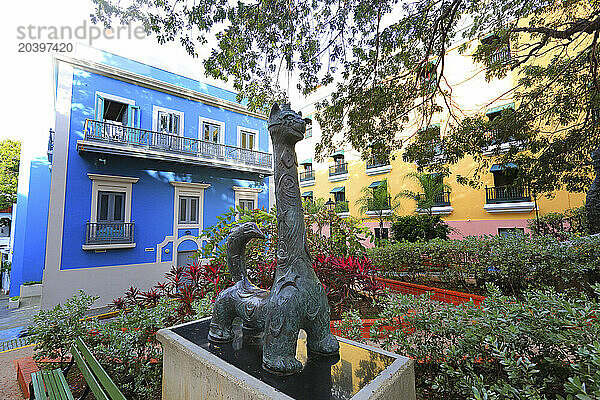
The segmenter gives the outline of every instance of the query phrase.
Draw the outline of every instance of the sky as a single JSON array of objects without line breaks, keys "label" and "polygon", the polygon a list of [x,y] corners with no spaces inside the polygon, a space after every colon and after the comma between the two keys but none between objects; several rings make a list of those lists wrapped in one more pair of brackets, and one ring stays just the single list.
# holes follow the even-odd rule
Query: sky
[{"label": "sky", "polygon": [[[83,26],[84,22],[90,27],[89,15],[93,12],[93,3],[89,0],[21,0],[17,1],[4,2],[3,11],[0,15],[0,42],[2,58],[2,79],[0,103],[3,122],[0,132],[0,140],[13,139],[22,141],[24,146],[37,153],[46,148],[47,143],[39,140],[41,131],[47,133],[54,125],[52,86],[53,79],[50,53],[19,52],[19,47],[28,42],[40,42],[28,37],[28,26],[69,26],[73,29]],[[204,76],[201,60],[190,57],[178,42],[159,45],[152,36],[142,39],[130,38],[110,39],[101,38],[93,41],[92,46],[107,51],[231,90],[226,83],[209,79]],[[75,44],[79,42],[89,45],[87,41],[73,39],[54,41]],[[19,34],[24,32],[26,37],[20,40]]]}]

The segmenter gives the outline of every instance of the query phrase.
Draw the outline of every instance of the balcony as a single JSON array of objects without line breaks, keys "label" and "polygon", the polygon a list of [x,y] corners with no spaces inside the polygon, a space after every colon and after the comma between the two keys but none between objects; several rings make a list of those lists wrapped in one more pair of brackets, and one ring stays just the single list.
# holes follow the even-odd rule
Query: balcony
[{"label": "balcony", "polygon": [[[420,214],[443,215],[448,215],[453,212],[453,208],[450,202],[450,191],[442,191],[435,196],[431,209],[417,208],[416,212]],[[419,202],[425,200],[425,194],[422,193],[418,195],[419,197]]]},{"label": "balcony", "polygon": [[78,140],[77,145],[78,152],[87,152],[118,155],[206,166],[258,173],[269,175],[273,175],[272,154],[258,151],[185,137],[119,125],[111,123],[92,120],[86,120],[84,128],[84,140]]},{"label": "balcony", "polygon": [[[433,206],[434,207],[443,207],[450,206],[450,192],[448,191],[443,191],[439,193],[434,197]],[[418,195],[419,197],[419,201],[425,201],[425,194],[422,193]]]},{"label": "balcony", "polygon": [[346,163],[338,163],[340,164],[335,164],[329,167],[329,179],[327,179],[331,182],[334,182],[348,179],[348,168],[347,170],[348,164]]},{"label": "balcony", "polygon": [[94,223],[88,222],[86,224],[86,229],[85,244],[81,247],[85,250],[115,249],[124,248],[131,248],[135,247],[134,238],[134,222],[127,223],[121,222]]},{"label": "balcony", "polygon": [[486,203],[484,207],[485,210],[491,213],[508,212],[532,212],[535,208],[535,203],[531,201],[531,198],[529,188],[525,186],[513,185],[508,185],[506,186],[486,187]]},{"label": "balcony", "polygon": [[347,201],[336,201],[335,204],[335,213],[342,217],[347,216],[349,216],[349,202]]},{"label": "balcony", "polygon": [[313,170],[306,170],[299,173],[299,177],[300,187],[303,187],[313,185],[315,182],[315,174]]},{"label": "balcony", "polygon": [[391,208],[391,197],[389,196],[383,201],[379,201],[374,198],[368,199],[367,206],[367,210],[366,215],[389,215],[392,213]]},{"label": "balcony", "polygon": [[372,159],[367,161],[366,166],[366,175],[370,176],[387,173],[392,170],[389,159],[380,160],[382,159]]}]

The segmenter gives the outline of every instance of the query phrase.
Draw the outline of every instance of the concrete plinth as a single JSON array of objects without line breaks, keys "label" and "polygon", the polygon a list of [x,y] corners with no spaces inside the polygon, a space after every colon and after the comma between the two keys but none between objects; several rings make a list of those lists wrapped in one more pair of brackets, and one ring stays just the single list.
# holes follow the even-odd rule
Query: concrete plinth
[{"label": "concrete plinth", "polygon": [[251,400],[281,399],[338,400],[346,399],[351,400],[382,399],[415,400],[414,366],[412,359],[339,337],[340,353],[339,357],[320,358],[307,356],[305,337],[303,330],[299,337],[296,357],[304,364],[304,370],[298,374],[286,377],[279,377],[262,370],[261,343],[243,341],[240,328],[236,330],[236,340],[231,344],[215,346],[207,342],[209,318],[161,330],[156,334],[163,347],[163,375],[162,398],[172,400],[238,399]]}]

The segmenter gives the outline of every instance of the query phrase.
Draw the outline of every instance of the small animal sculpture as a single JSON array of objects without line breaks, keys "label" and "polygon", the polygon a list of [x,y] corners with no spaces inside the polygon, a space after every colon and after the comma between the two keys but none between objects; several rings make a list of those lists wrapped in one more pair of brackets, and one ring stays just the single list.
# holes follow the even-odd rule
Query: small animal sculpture
[{"label": "small animal sculpture", "polygon": [[595,151],[591,153],[592,162],[596,175],[595,179],[590,187],[586,196],[586,211],[589,223],[590,234],[600,233],[600,146]]},{"label": "small animal sculpture", "polygon": [[[234,317],[241,317],[245,330],[263,330],[263,368],[270,372],[281,375],[288,375],[301,371],[302,365],[295,357],[298,334],[301,328],[307,333],[307,349],[310,354],[335,355],[339,353],[339,343],[330,331],[329,306],[325,292],[313,269],[310,255],[307,246],[304,219],[299,187],[295,144],[303,139],[306,126],[310,121],[304,119],[287,105],[280,107],[276,103],[270,113],[268,125],[273,145],[275,166],[274,170],[275,192],[277,207],[278,240],[277,247],[277,265],[273,286],[269,292],[257,288],[247,281],[242,251],[237,265],[233,263],[235,256],[232,252],[230,268],[233,272],[239,266],[239,273],[235,272],[236,283],[233,287],[221,292],[215,302],[215,310],[210,324],[209,340],[216,342],[232,341],[233,337],[231,327]],[[249,229],[243,238],[252,236]],[[238,243],[248,243],[245,238]]]}]

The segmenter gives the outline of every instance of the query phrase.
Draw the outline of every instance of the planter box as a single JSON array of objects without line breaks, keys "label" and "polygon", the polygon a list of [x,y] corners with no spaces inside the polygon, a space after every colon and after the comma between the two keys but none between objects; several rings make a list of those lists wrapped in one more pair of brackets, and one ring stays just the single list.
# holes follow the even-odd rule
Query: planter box
[{"label": "planter box", "polygon": [[20,296],[21,298],[32,297],[37,297],[41,296],[42,292],[42,286],[44,286],[40,283],[41,284],[25,285],[21,285],[20,288]]},{"label": "planter box", "polygon": [[234,328],[236,339],[231,344],[214,345],[207,342],[209,318],[158,331],[157,336],[163,347],[163,375],[162,398],[172,400],[230,399],[261,400],[273,399],[284,400],[300,399],[305,400],[330,399],[335,400],[377,400],[381,399],[412,400],[416,399],[414,377],[414,362],[409,358],[339,337],[340,355],[336,357],[324,357],[308,358],[304,335],[299,336],[296,357],[306,366],[300,373],[285,377],[270,374],[262,369],[262,347],[254,343],[245,343],[241,336],[241,327]]},{"label": "planter box", "polygon": [[17,309],[19,306],[20,302],[20,298],[16,300],[9,299],[8,305],[8,309]]},{"label": "planter box", "polygon": [[458,305],[473,300],[474,304],[479,305],[485,300],[484,296],[443,289],[405,282],[376,277],[376,280],[381,283],[392,292],[405,294],[420,295],[429,292],[433,293],[430,299],[450,304]]}]

